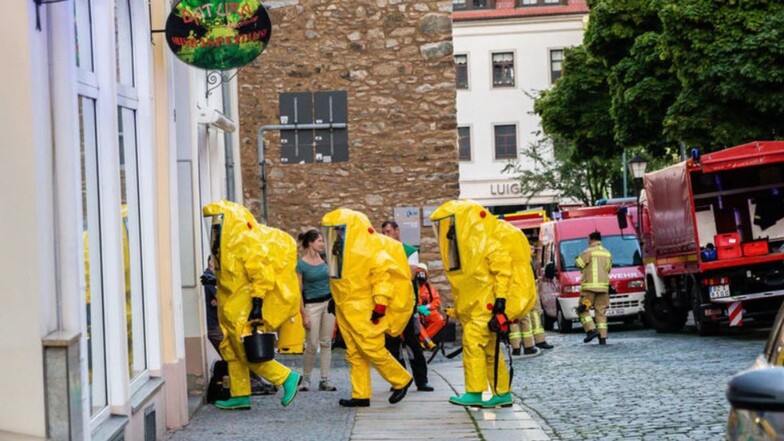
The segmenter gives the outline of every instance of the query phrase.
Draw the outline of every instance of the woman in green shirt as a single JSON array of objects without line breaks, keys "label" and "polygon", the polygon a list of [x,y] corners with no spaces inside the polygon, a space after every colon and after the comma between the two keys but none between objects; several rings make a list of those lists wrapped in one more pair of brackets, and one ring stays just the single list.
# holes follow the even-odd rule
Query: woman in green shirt
[{"label": "woman in green shirt", "polygon": [[304,326],[307,332],[303,364],[304,377],[300,390],[307,391],[311,389],[310,377],[314,366],[317,347],[320,348],[320,379],[318,389],[324,391],[335,391],[336,387],[329,381],[329,374],[331,359],[331,345],[336,316],[328,311],[328,305],[331,298],[328,268],[322,257],[324,250],[324,240],[319,230],[312,229],[299,235],[298,239],[303,249],[303,256],[298,260],[296,269],[303,300],[301,310]]}]

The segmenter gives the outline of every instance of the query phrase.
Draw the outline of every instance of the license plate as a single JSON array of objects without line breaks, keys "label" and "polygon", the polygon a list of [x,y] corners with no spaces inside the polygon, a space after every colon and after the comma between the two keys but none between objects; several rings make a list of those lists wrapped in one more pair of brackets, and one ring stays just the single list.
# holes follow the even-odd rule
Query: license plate
[{"label": "license plate", "polygon": [[722,315],[723,311],[722,309],[705,309],[704,312],[705,316],[718,316]]},{"label": "license plate", "polygon": [[719,285],[715,286],[709,286],[709,297],[712,299],[726,297],[730,296],[730,289],[729,285]]},{"label": "license plate", "polygon": [[609,309],[604,313],[608,316],[616,316],[625,314],[623,309]]}]

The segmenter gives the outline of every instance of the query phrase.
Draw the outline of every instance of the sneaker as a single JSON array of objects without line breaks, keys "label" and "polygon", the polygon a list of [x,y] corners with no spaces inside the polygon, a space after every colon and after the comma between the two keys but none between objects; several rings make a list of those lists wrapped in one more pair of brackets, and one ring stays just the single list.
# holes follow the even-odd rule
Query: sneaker
[{"label": "sneaker", "polygon": [[311,387],[310,378],[308,377],[303,377],[302,383],[301,384],[299,388],[300,391],[310,391]]},{"label": "sneaker", "polygon": [[550,350],[548,349],[553,349],[554,347],[553,345],[548,343],[545,341],[539,343],[538,344],[537,342],[535,346],[541,349],[545,349]]},{"label": "sneaker", "polygon": [[338,389],[328,380],[330,379],[321,379],[319,383],[319,390],[322,391],[335,391]]}]

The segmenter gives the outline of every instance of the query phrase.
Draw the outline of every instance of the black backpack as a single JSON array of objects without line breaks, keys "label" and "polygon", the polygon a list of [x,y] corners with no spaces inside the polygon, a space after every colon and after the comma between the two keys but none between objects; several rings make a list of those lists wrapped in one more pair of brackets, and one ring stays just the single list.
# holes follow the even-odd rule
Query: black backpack
[{"label": "black backpack", "polygon": [[223,401],[231,398],[228,373],[228,366],[226,361],[222,360],[217,360],[213,365],[212,372],[207,391],[207,403],[213,403],[216,401]]}]

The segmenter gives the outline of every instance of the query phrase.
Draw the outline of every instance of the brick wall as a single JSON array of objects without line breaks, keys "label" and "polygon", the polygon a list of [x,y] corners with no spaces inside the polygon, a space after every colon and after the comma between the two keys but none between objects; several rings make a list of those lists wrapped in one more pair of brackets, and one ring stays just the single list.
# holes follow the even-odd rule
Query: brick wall
[{"label": "brick wall", "polygon": [[[274,131],[266,133],[264,155],[267,160],[267,190],[268,224],[295,234],[311,227],[319,227],[322,216],[332,209],[343,207],[365,212],[376,227],[391,216],[395,206],[436,206],[459,195],[454,74],[451,32],[451,1],[356,0],[339,2],[315,0],[284,0],[268,2],[273,29],[269,47],[259,58],[239,72],[241,156],[244,202],[259,217],[261,209],[257,147],[257,130],[261,125],[280,124],[278,94],[291,92],[346,91],[348,98],[348,128],[349,162],[281,164],[280,135]],[[421,260],[435,266],[432,276],[441,290],[447,291],[432,233],[429,228],[422,227]]]}]

